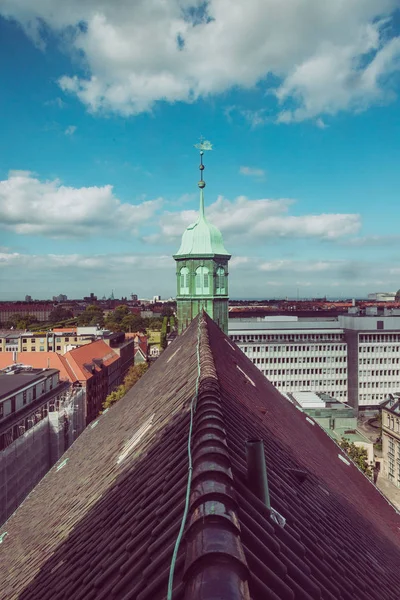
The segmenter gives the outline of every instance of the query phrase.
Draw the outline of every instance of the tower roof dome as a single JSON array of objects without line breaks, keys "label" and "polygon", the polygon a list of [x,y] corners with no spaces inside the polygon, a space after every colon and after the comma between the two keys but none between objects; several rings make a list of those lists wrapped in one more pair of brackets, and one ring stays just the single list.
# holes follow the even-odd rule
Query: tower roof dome
[{"label": "tower roof dome", "polygon": [[[204,203],[201,199],[200,204],[200,212],[196,221],[192,224],[188,226],[183,235],[180,248],[175,256],[198,255],[221,255],[230,256],[225,248],[222,235],[218,228],[210,223],[205,216],[204,211]],[[201,194],[202,197],[202,189]]]},{"label": "tower roof dome", "polygon": [[201,158],[200,170],[201,174],[201,179],[198,184],[200,191],[200,204],[199,215],[196,221],[192,224],[188,226],[183,235],[181,245],[178,251],[173,258],[188,256],[211,256],[218,255],[230,257],[230,255],[225,248],[222,235],[218,228],[216,227],[207,220],[204,209],[204,189],[206,184],[203,179],[203,173],[204,167],[202,159],[203,153],[201,150],[200,154]]}]

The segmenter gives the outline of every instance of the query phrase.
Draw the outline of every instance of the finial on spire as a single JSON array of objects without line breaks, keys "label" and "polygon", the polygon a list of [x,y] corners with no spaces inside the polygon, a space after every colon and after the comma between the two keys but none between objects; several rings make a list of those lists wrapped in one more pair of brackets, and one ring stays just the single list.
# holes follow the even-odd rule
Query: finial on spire
[{"label": "finial on spire", "polygon": [[212,145],[209,141],[205,140],[203,136],[200,137],[200,142],[194,146],[200,151],[200,165],[199,167],[201,175],[200,181],[198,182],[198,186],[200,189],[200,217],[204,218],[204,196],[203,191],[206,184],[203,178],[203,172],[205,167],[203,163],[203,157],[204,151],[212,150]]},{"label": "finial on spire", "polygon": [[198,181],[198,186],[200,189],[204,189],[205,185],[206,185],[204,180],[203,179],[203,172],[205,167],[203,163],[203,157],[204,151],[207,151],[212,150],[212,145],[209,141],[205,140],[203,136],[201,136],[200,139],[200,143],[196,144],[195,147],[196,148],[200,150],[200,164],[199,168],[201,173],[201,178],[199,182]]}]

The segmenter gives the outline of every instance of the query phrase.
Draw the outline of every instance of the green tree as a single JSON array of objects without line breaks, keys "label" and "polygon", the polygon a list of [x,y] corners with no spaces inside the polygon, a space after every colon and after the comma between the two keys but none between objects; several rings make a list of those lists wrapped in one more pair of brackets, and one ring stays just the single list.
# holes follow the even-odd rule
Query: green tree
[{"label": "green tree", "polygon": [[7,327],[11,328],[23,329],[27,329],[31,325],[36,322],[35,316],[29,314],[23,315],[16,313],[10,317],[7,323]]},{"label": "green tree", "polygon": [[143,319],[139,316],[134,314],[129,314],[123,318],[121,323],[125,332],[129,331],[130,332],[145,332],[146,330],[145,324]]},{"label": "green tree", "polygon": [[154,318],[149,319],[147,324],[147,328],[154,331],[160,331],[162,327],[163,320],[162,319],[153,317]]},{"label": "green tree", "polygon": [[128,371],[124,379],[123,383],[119,386],[112,392],[108,395],[103,405],[104,410],[108,408],[117,402],[133,387],[146,371],[148,367],[147,363],[142,363],[137,365],[133,365]]},{"label": "green tree", "polygon": [[129,307],[124,305],[120,305],[106,317],[105,326],[112,331],[116,332],[120,331],[127,332],[134,332],[138,331],[142,332],[146,332],[146,322],[138,315],[131,313]]},{"label": "green tree", "polygon": [[122,322],[123,318],[131,314],[129,307],[125,305],[121,305],[116,307],[112,314],[113,316],[113,320],[117,322]]},{"label": "green tree", "polygon": [[354,442],[350,442],[345,437],[340,442],[340,446],[359,468],[370,478],[372,478],[372,470],[371,465],[368,464],[368,454],[366,449],[362,447],[357,447]]},{"label": "green tree", "polygon": [[99,325],[99,327],[104,327],[104,315],[102,310],[99,306],[95,305],[90,305],[86,307],[84,312],[79,315],[78,320],[78,326],[86,326],[93,325],[91,326]]}]

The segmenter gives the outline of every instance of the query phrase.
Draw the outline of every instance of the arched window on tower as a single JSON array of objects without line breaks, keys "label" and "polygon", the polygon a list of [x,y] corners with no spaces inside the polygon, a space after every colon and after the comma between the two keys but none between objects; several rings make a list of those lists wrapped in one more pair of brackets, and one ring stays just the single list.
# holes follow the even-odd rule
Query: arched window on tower
[{"label": "arched window on tower", "polygon": [[189,270],[187,267],[183,267],[180,271],[180,294],[183,295],[188,295],[189,293]]},{"label": "arched window on tower", "polygon": [[196,295],[202,295],[210,293],[209,270],[207,267],[198,267],[196,270],[195,285],[196,291]]},{"label": "arched window on tower", "polygon": [[216,272],[216,294],[219,295],[225,295],[226,293],[226,276],[225,271],[223,267],[218,267],[217,271]]}]

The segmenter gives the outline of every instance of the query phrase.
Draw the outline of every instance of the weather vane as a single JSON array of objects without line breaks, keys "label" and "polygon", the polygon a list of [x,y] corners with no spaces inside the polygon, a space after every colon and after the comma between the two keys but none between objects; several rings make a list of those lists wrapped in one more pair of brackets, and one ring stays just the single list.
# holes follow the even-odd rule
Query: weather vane
[{"label": "weather vane", "polygon": [[207,140],[206,141],[202,135],[200,138],[200,143],[196,144],[195,146],[199,151],[200,149],[200,163],[199,170],[200,168],[201,178],[199,182],[198,183],[198,187],[203,190],[206,184],[203,178],[203,172],[205,167],[203,163],[203,157],[204,151],[207,151],[212,150],[212,145],[210,141]]},{"label": "weather vane", "polygon": [[200,150],[200,152],[212,150],[212,143],[209,141],[207,139],[206,141],[202,135],[200,138],[200,143],[196,144],[195,147],[196,148]]}]

